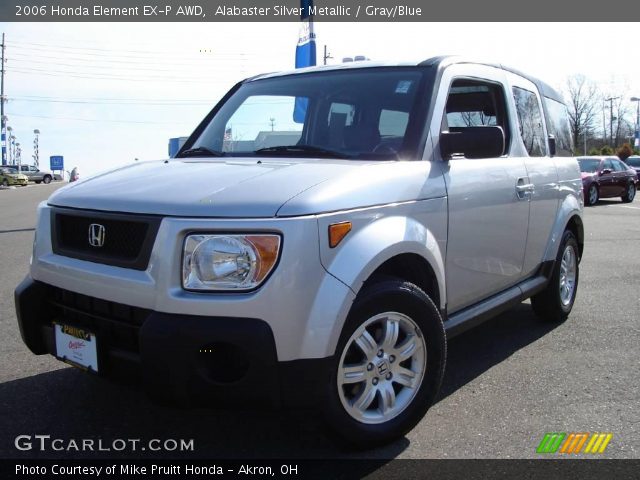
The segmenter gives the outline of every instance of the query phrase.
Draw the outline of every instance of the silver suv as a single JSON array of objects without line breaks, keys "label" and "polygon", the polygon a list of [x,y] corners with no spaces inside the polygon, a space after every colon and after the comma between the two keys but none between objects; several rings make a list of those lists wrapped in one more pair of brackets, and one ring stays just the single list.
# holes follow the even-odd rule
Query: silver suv
[{"label": "silver suv", "polygon": [[47,170],[41,170],[37,167],[32,165],[20,165],[21,173],[27,176],[29,180],[35,182],[36,184],[43,183],[47,184],[54,180],[54,175],[51,171]]},{"label": "silver suv", "polygon": [[581,179],[562,98],[545,83],[504,67],[440,56],[420,63],[398,65],[359,63],[258,76],[238,83],[204,119],[174,159],[137,164],[60,189],[41,205],[30,274],[16,290],[17,315],[24,342],[36,354],[49,354],[98,375],[139,378],[151,395],[185,403],[270,403],[287,406],[312,405],[322,410],[328,425],[346,441],[362,446],[382,444],[406,433],[420,421],[438,393],[446,363],[447,339],[525,300],[544,321],[560,322],[567,318],[575,301],[583,239]]}]

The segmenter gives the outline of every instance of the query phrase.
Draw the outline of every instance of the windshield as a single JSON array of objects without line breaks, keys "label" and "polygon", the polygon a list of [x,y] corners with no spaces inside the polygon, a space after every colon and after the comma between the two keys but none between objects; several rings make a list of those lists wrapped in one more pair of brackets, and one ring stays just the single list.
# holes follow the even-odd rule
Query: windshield
[{"label": "windshield", "polygon": [[364,158],[394,158],[412,148],[412,126],[417,123],[415,100],[424,73],[416,68],[364,68],[283,76],[247,82],[234,92],[209,121],[195,141],[180,156],[221,154],[227,156],[299,156],[359,159]]},{"label": "windshield", "polygon": [[582,158],[578,160],[581,172],[588,173],[595,173],[600,163],[600,159],[592,159]]},{"label": "windshield", "polygon": [[630,157],[625,160],[625,162],[626,164],[633,167],[640,167],[640,157],[634,157],[632,158]]}]

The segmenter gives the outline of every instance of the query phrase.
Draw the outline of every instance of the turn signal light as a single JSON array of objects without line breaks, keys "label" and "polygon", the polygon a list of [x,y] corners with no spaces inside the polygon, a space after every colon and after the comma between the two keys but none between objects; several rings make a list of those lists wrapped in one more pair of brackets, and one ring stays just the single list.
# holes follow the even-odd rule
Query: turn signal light
[{"label": "turn signal light", "polygon": [[335,248],[342,240],[352,229],[352,222],[340,222],[329,226],[329,244],[330,248]]}]

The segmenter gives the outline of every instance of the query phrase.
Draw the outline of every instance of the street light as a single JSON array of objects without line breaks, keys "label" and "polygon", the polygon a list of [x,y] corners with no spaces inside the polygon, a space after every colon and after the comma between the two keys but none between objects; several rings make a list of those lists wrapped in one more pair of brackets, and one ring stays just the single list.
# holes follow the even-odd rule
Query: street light
[{"label": "street light", "polygon": [[5,140],[6,145],[6,149],[8,153],[8,158],[2,160],[6,160],[7,165],[11,165],[12,163],[11,138],[12,140],[13,135],[12,134],[13,129],[11,126],[7,126],[6,129],[8,133]]},{"label": "street light", "polygon": [[12,150],[12,165],[15,165],[16,153],[15,148],[15,144],[16,136],[12,134],[10,137],[11,141],[10,147]]},{"label": "street light", "polygon": [[33,154],[35,168],[39,167],[39,136],[40,132],[39,129],[36,129],[32,132],[35,134],[34,145],[34,156]]}]

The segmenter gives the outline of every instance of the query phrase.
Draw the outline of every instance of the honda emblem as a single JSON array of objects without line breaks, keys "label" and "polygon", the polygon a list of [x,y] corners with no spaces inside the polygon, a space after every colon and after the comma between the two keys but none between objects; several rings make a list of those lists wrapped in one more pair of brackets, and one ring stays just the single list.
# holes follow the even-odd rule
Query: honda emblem
[{"label": "honda emblem", "polygon": [[103,247],[105,242],[106,230],[104,226],[100,224],[94,224],[89,225],[88,239],[90,246],[98,248]]}]

